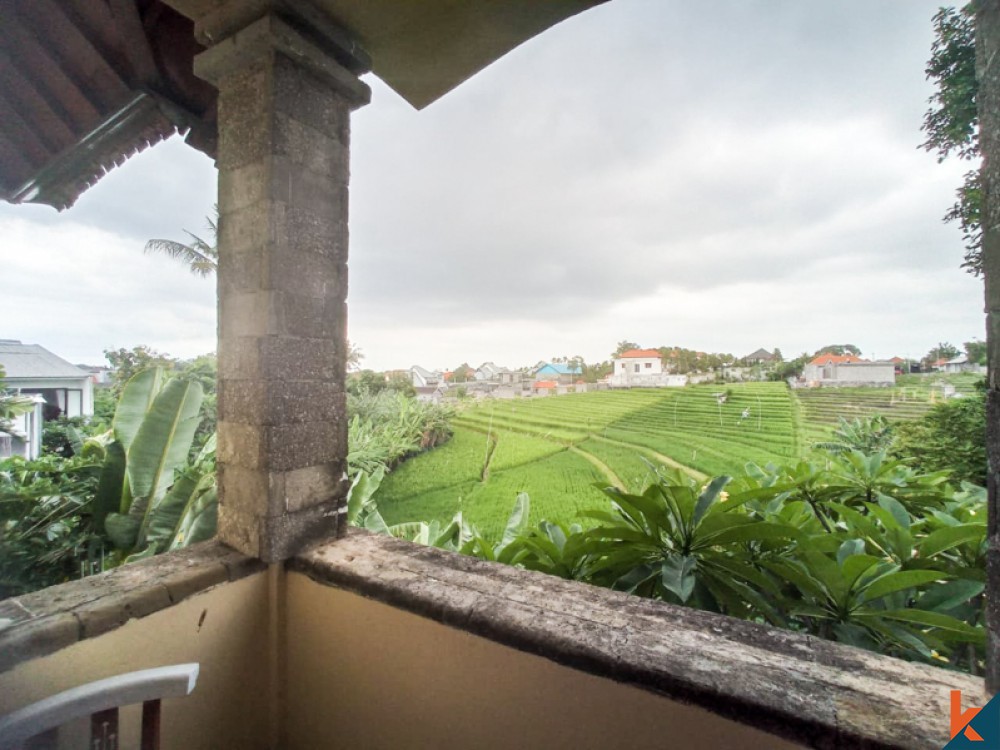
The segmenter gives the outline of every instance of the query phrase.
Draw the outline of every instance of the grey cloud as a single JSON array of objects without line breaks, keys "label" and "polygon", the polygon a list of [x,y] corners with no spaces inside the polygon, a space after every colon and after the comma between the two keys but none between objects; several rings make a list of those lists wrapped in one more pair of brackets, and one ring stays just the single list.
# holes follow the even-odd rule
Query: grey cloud
[{"label": "grey cloud", "polygon": [[[374,79],[374,102],[354,115],[352,156],[351,335],[378,361],[366,338],[390,348],[393,330],[426,331],[429,362],[462,361],[448,334],[462,327],[464,346],[474,339],[468,328],[505,326],[541,338],[539,319],[556,332],[541,356],[551,356],[565,340],[586,354],[586,336],[642,338],[647,346],[670,341],[736,352],[772,344],[794,349],[808,336],[831,337],[838,322],[808,304],[817,278],[832,289],[884,287],[899,295],[911,284],[920,295],[924,278],[946,279],[964,289],[975,288],[960,272],[961,242],[957,229],[940,225],[962,171],[918,151],[920,121],[931,91],[923,76],[937,0],[891,0],[824,3],[795,0],[719,0],[709,3],[616,0],[572,19],[524,45],[424,111],[415,111]],[[19,216],[49,227],[81,225],[110,228],[137,249],[152,236],[184,237],[180,229],[200,231],[215,194],[211,162],[176,142],[155,148],[114,173],[63,216],[45,209],[0,207],[0,218]],[[192,335],[166,293],[134,316],[168,342]],[[933,320],[926,303],[899,305],[931,339],[940,320],[965,321],[963,300],[940,293]],[[634,300],[650,300],[641,315],[626,312]],[[118,268],[117,284],[142,271]],[[597,357],[615,342],[594,343]],[[902,281],[897,269],[921,269]],[[858,308],[875,316],[879,309],[866,303]],[[787,325],[790,344],[779,338]]]}]

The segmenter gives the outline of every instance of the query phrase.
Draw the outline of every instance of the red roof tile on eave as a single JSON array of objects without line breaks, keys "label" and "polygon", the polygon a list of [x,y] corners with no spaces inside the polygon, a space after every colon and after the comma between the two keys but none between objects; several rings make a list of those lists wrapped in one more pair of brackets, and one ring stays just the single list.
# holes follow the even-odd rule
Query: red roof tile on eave
[{"label": "red roof tile on eave", "polygon": [[654,349],[634,349],[623,352],[619,357],[619,359],[624,358],[658,358],[661,356],[659,351]]},{"label": "red roof tile on eave", "polygon": [[839,364],[863,363],[868,361],[851,354],[842,355],[824,354],[813,359],[810,363],[812,365]]}]

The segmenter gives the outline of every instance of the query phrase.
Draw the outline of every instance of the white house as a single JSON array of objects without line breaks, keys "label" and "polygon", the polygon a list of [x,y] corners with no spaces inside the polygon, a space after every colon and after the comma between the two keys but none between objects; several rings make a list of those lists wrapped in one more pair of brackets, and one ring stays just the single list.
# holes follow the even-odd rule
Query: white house
[{"label": "white house", "polygon": [[688,383],[687,375],[670,374],[663,371],[661,355],[658,350],[633,349],[623,353],[613,361],[613,371],[608,379],[608,384],[613,388],[650,387],[682,387]]},{"label": "white house", "polygon": [[474,376],[476,381],[482,381],[499,382],[499,377],[500,373],[504,368],[499,367],[492,362],[484,362],[476,371]]},{"label": "white house", "polygon": [[895,385],[895,365],[891,362],[871,362],[850,354],[842,355],[824,354],[816,357],[804,367],[803,378],[814,386],[828,386]]},{"label": "white house", "polygon": [[93,385],[89,373],[79,368],[42,347],[34,344],[24,344],[17,340],[0,339],[0,366],[5,372],[4,380],[6,389],[26,395],[41,395],[45,401],[45,418],[50,419],[60,416],[77,417],[93,415]]},{"label": "white house", "polygon": [[9,435],[0,442],[0,456],[19,455],[31,460],[41,454],[41,438],[43,421],[61,416],[84,417],[93,415],[93,385],[89,373],[62,359],[39,345],[25,344],[13,339],[0,339],[0,364],[5,374],[3,380],[5,390],[32,398],[34,408],[14,419]]},{"label": "white house", "polygon": [[966,372],[979,373],[985,373],[985,367],[974,363],[970,363],[967,356],[963,354],[947,361],[937,368],[939,372],[954,373]]},{"label": "white house", "polygon": [[438,387],[443,381],[442,373],[429,371],[419,366],[415,365],[409,369],[412,384],[415,388]]}]

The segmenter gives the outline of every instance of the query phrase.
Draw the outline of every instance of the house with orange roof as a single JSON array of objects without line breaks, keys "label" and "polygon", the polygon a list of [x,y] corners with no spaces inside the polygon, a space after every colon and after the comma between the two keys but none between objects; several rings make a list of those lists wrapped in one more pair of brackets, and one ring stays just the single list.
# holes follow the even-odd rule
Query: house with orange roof
[{"label": "house with orange roof", "polygon": [[896,366],[892,361],[874,362],[849,354],[839,355],[826,353],[817,356],[804,367],[803,378],[810,386],[890,386],[895,384]]},{"label": "house with orange roof", "polygon": [[655,349],[633,349],[624,352],[614,359],[612,373],[607,380],[611,388],[652,387],[682,387],[688,383],[687,375],[677,375],[664,372],[660,352]]},{"label": "house with orange roof", "polygon": [[532,385],[532,393],[536,395],[546,396],[557,392],[559,384],[557,381],[551,380],[540,380],[534,382]]}]

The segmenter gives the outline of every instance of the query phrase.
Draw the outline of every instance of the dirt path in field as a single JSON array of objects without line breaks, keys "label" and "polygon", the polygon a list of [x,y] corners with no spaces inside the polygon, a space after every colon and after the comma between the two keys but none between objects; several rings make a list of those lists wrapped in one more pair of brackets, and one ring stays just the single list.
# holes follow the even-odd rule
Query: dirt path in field
[{"label": "dirt path in field", "polygon": [[614,487],[624,492],[628,490],[611,468],[595,456],[575,446],[570,446],[569,451],[582,457],[596,467]]},{"label": "dirt path in field", "polygon": [[608,443],[628,448],[647,455],[654,458],[658,461],[667,466],[681,471],[698,481],[704,481],[708,479],[708,475],[681,463],[672,458],[648,448],[604,437],[598,434],[592,433],[589,437]]}]

